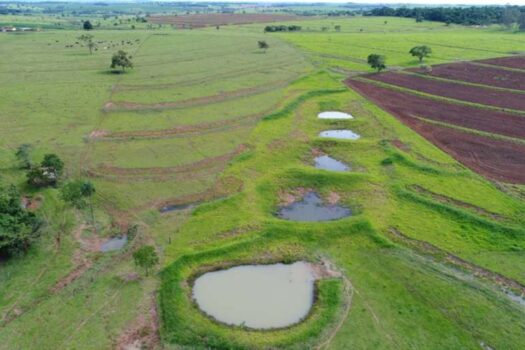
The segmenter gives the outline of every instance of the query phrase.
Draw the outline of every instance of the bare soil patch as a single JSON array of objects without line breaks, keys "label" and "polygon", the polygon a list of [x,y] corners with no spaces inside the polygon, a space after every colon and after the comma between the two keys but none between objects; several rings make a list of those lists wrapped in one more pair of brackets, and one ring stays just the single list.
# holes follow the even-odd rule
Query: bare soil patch
[{"label": "bare soil patch", "polygon": [[130,350],[151,349],[155,349],[160,345],[159,324],[158,314],[156,304],[156,298],[152,295],[145,311],[144,309],[137,317],[119,337],[116,342],[115,349],[118,350]]},{"label": "bare soil patch", "polygon": [[169,24],[179,28],[197,28],[209,26],[216,26],[238,24],[260,23],[295,20],[301,19],[302,17],[291,15],[267,14],[198,14],[175,16],[152,16],[148,18],[148,22],[158,24]]},{"label": "bare soil patch", "polygon": [[102,241],[99,237],[95,236],[87,238],[82,236],[83,231],[87,228],[87,224],[81,224],[73,233],[74,239],[80,244],[80,248],[74,252],[72,260],[74,267],[68,274],[59,280],[57,282],[50,290],[53,293],[57,293],[80,277],[92,266],[93,262],[88,256],[89,253],[99,252]]},{"label": "bare soil patch", "polygon": [[398,139],[394,139],[396,140],[391,140],[391,144],[398,149],[405,152],[409,152],[411,150],[410,146],[404,143]]},{"label": "bare soil patch", "polygon": [[41,204],[42,206],[43,197],[39,196],[33,197],[24,196],[21,200],[21,203],[23,207],[31,211],[34,211],[40,208]]},{"label": "bare soil patch", "polygon": [[307,193],[314,191],[314,190],[310,188],[299,187],[291,190],[287,189],[288,190],[281,190],[278,192],[279,204],[281,206],[288,206],[294,203],[295,202],[302,200]]}]

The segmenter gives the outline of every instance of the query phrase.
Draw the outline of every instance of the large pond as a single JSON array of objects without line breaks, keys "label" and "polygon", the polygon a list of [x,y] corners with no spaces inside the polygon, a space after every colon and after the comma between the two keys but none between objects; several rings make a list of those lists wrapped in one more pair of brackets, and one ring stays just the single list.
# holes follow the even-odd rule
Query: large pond
[{"label": "large pond", "polygon": [[329,130],[323,131],[318,135],[321,137],[327,138],[344,139],[356,140],[360,138],[360,135],[356,133],[351,130],[345,129],[341,130]]},{"label": "large pond", "polygon": [[320,169],[334,171],[338,171],[340,172],[347,171],[351,168],[346,164],[327,155],[321,155],[323,156],[319,156],[314,159],[316,169]]},{"label": "large pond", "polygon": [[353,116],[347,113],[336,111],[326,111],[318,114],[318,118],[321,119],[353,119]]},{"label": "large pond", "polygon": [[107,252],[119,250],[123,248],[127,242],[128,239],[126,234],[122,236],[117,236],[110,239],[101,244],[100,251],[103,252]]},{"label": "large pond", "polygon": [[206,273],[196,279],[193,288],[193,297],[200,309],[218,321],[231,325],[242,326],[257,329],[269,329],[286,327],[298,323],[308,315],[314,300],[314,286],[315,278],[310,264],[303,262],[297,262],[289,265],[282,264],[264,265],[244,265],[218,271]]},{"label": "large pond", "polygon": [[304,197],[302,201],[295,202],[287,206],[281,207],[278,213],[278,216],[284,219],[293,221],[312,222],[335,220],[352,215],[351,214],[351,210],[347,208],[334,204],[325,204],[318,194],[315,192],[308,192]]}]

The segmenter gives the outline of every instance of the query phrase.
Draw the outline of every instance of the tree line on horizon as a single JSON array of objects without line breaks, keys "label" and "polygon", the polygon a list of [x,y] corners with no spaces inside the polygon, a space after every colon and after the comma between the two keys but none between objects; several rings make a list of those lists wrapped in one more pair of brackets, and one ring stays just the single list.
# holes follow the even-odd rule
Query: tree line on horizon
[{"label": "tree line on horizon", "polygon": [[525,30],[525,6],[482,6],[460,7],[420,7],[412,8],[404,7],[394,8],[386,7],[377,8],[364,13],[365,16],[381,16],[398,17],[413,18],[419,21],[425,20],[442,22],[451,24],[472,25],[482,25],[499,24],[510,27],[517,23],[520,30]]}]

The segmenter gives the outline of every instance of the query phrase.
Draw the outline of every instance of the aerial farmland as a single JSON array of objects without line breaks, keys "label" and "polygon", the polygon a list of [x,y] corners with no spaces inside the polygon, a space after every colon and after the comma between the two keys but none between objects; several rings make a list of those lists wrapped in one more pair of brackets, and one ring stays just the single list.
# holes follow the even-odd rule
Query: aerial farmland
[{"label": "aerial farmland", "polygon": [[24,3],[0,2],[0,349],[522,349],[525,342],[525,34],[525,8],[519,6],[420,8],[353,4],[145,3]]}]

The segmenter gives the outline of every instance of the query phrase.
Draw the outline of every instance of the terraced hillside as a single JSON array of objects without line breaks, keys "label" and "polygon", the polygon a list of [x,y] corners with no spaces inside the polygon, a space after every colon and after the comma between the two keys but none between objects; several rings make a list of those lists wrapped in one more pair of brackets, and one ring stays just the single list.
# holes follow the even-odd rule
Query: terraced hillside
[{"label": "terraced hillside", "polygon": [[[82,30],[53,30],[18,34],[0,33],[0,184],[14,184],[21,191],[23,203],[45,223],[39,237],[25,255],[0,260],[0,349],[370,349],[521,349],[525,341],[525,258],[525,188],[522,182],[523,109],[519,98],[523,92],[520,67],[504,68],[496,64],[515,65],[519,56],[501,60],[512,51],[525,51],[524,37],[495,28],[470,28],[396,18],[337,17],[285,22],[302,26],[301,33],[264,33],[262,23],[184,30],[120,24],[113,30],[92,30],[99,49],[90,54],[87,47],[75,43]],[[300,260],[315,267],[316,276],[309,313],[289,327],[261,330],[220,322],[204,313],[195,300],[193,287],[201,274],[238,265],[292,263]],[[55,152],[67,165],[57,187],[31,188],[15,155],[18,146],[31,144],[30,161],[39,163],[46,153]],[[463,146],[479,141],[492,163],[458,161],[421,135],[427,129],[444,142],[457,133]],[[343,218],[316,222],[286,220],[281,210],[302,202],[314,192],[319,209],[343,208]],[[61,189],[70,180],[90,180],[96,189],[91,206],[76,208],[65,202]],[[388,65],[408,70],[379,76],[355,77],[370,72],[365,57],[375,51],[388,56]],[[434,47],[433,72],[420,73],[417,61],[407,53],[414,44],[430,44]],[[471,94],[449,96],[449,88],[418,92],[398,82],[408,77],[435,86],[464,86]],[[122,74],[109,73],[111,54],[121,49],[131,53],[135,67]],[[148,272],[135,264],[133,254],[145,246],[152,246],[161,261]],[[345,166],[335,172],[317,165],[322,156]],[[343,111],[353,119],[320,119],[319,112]],[[113,240],[126,242],[120,249],[104,250]],[[329,130],[354,139],[324,137]],[[58,19],[44,16],[30,20],[52,23]],[[256,47],[259,40],[268,41],[266,53]],[[489,91],[496,96],[483,100],[481,91]],[[483,60],[479,63],[454,62],[458,60]],[[500,96],[512,96],[508,106]]]}]

